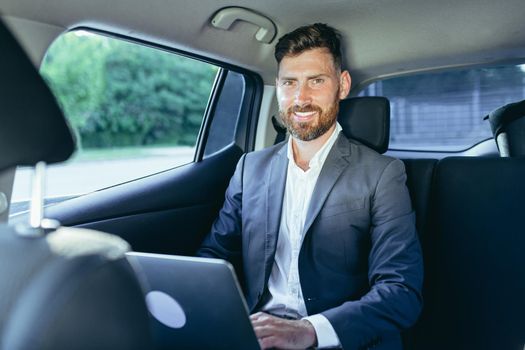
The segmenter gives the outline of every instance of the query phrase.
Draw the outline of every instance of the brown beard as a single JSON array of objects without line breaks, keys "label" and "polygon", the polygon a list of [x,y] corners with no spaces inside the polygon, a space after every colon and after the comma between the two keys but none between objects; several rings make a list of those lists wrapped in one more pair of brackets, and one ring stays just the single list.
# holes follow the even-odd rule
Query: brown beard
[{"label": "brown beard", "polygon": [[[339,110],[339,102],[337,99],[328,109],[324,110],[320,107],[316,105],[310,105],[302,107],[296,106],[297,105],[292,106],[285,111],[280,110],[280,116],[289,133],[296,138],[303,141],[310,141],[315,139],[326,133],[335,123]],[[311,111],[316,111],[318,116],[316,120],[305,122],[295,122],[293,119],[292,114],[296,112],[309,112]]]}]

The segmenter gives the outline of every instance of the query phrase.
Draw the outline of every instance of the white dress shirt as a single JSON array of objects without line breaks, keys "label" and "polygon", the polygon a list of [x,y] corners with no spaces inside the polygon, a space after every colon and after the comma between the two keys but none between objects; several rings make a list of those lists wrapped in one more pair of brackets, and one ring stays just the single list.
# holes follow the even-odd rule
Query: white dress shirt
[{"label": "white dress shirt", "polygon": [[319,348],[339,346],[340,342],[332,326],[326,317],[320,314],[308,316],[302,293],[299,276],[298,261],[300,251],[304,236],[303,230],[308,208],[315,185],[324,163],[341,130],[341,126],[337,123],[336,128],[330,137],[309,162],[309,169],[304,171],[296,165],[293,154],[291,137],[288,142],[288,165],[285,191],[275,258],[268,284],[271,297],[268,303],[263,307],[263,311],[278,315],[305,319],[312,323],[316,333]]}]

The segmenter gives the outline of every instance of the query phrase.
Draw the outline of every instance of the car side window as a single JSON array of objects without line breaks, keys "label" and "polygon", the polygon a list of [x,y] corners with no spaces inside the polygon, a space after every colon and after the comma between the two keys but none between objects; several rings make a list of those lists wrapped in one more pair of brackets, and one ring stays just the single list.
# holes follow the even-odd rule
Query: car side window
[{"label": "car side window", "polygon": [[236,130],[242,107],[242,101],[245,94],[246,84],[245,78],[242,74],[232,71],[224,72],[225,76],[223,85],[221,86],[220,95],[215,106],[215,110],[213,114],[213,119],[211,123],[210,130],[211,131],[208,135],[204,152],[204,158],[209,157],[227,146],[234,143]]},{"label": "car side window", "polygon": [[456,152],[468,149],[476,144],[492,137],[489,123],[483,119],[489,112],[505,104],[525,99],[525,65],[507,65],[503,66],[452,70],[435,73],[425,73],[382,80],[372,83],[360,92],[359,96],[384,96],[389,98],[391,104],[390,149],[398,150]]},{"label": "car side window", "polygon": [[[68,162],[49,167],[46,193],[49,202],[87,193],[139,178],[192,162],[195,156],[197,141],[216,77],[222,70],[217,66],[153,47],[83,30],[75,30],[62,35],[51,45],[41,66],[41,73],[53,91],[76,136],[78,150]],[[28,201],[30,190],[30,168],[18,168],[16,174],[12,200],[11,213],[17,211],[16,203]],[[223,146],[216,144],[215,150]]]}]

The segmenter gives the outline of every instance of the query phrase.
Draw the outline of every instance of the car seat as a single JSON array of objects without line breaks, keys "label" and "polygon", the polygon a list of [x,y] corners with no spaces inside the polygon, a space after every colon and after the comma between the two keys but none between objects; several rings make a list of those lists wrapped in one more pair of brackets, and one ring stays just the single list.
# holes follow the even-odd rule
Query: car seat
[{"label": "car seat", "polygon": [[485,118],[489,120],[493,135],[498,147],[501,157],[512,157],[525,155],[525,100],[522,101],[508,104],[493,111]]},{"label": "car seat", "polygon": [[60,227],[56,221],[43,219],[43,177],[46,164],[65,161],[74,152],[74,138],[52,94],[16,40],[3,23],[0,23],[0,107],[1,126],[0,131],[0,172],[18,166],[36,166],[29,223],[12,226],[0,224],[0,349],[147,349],[152,347],[148,313],[138,277],[139,273],[124,256],[130,245],[118,237],[90,230]]}]

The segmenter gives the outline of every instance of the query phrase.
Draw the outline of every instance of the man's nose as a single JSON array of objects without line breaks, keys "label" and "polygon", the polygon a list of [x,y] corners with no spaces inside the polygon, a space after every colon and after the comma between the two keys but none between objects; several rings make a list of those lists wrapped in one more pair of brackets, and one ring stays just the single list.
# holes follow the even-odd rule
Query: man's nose
[{"label": "man's nose", "polygon": [[296,91],[294,101],[296,105],[301,107],[307,105],[311,104],[311,95],[310,90],[307,84],[299,84]]}]

